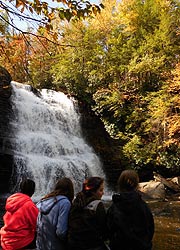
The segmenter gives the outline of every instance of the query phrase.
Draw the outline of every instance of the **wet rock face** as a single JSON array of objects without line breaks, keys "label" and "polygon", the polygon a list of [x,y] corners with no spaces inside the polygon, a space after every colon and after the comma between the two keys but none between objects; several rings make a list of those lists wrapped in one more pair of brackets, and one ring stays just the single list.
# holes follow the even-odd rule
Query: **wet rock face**
[{"label": "wet rock face", "polygon": [[98,117],[91,111],[86,107],[82,106],[84,105],[79,105],[79,107],[81,115],[81,123],[83,135],[86,140],[94,149],[97,155],[100,157],[102,164],[103,169],[106,174],[107,181],[109,186],[112,190],[115,190],[117,181],[120,174],[123,169],[123,165],[121,161],[121,157],[119,153],[119,151],[118,142],[110,137],[104,127],[104,126],[99,117]]},{"label": "wet rock face", "polygon": [[13,161],[13,157],[12,152],[9,151],[10,145],[10,138],[12,134],[11,132],[10,121],[12,116],[12,112],[10,99],[11,93],[11,84],[10,84],[12,79],[11,76],[8,71],[4,68],[0,66],[0,193],[8,192],[9,190],[9,182],[12,171]]}]

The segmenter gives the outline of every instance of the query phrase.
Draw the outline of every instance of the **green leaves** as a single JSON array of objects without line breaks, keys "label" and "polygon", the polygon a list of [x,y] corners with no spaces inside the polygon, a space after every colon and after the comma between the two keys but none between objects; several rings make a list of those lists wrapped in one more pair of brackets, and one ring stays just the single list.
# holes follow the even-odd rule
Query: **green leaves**
[{"label": "green leaves", "polygon": [[[62,4],[57,8],[49,9],[46,3],[35,0],[28,6],[28,1],[18,1],[19,8],[31,8],[32,13],[36,12],[44,16],[44,23],[39,30],[39,35],[47,35],[47,31],[54,31],[54,38],[55,44],[45,44],[43,51],[39,46],[37,56],[31,52],[27,55],[34,55],[28,60],[34,81],[38,84],[40,78],[41,85],[55,88],[76,96],[92,108],[101,119],[110,136],[117,140],[121,152],[122,162],[124,158],[128,164],[134,167],[141,168],[147,166],[155,167],[159,166],[172,167],[175,163],[179,164],[177,158],[180,145],[180,103],[179,99],[180,89],[179,57],[180,35],[179,31],[180,21],[180,5],[179,0],[124,0],[120,1],[108,0],[103,1],[104,6],[91,5],[88,1],[77,1],[57,0],[56,2]],[[85,18],[90,14],[92,18]],[[173,159],[169,154],[174,154]],[[59,20],[66,20],[64,23]]]}]

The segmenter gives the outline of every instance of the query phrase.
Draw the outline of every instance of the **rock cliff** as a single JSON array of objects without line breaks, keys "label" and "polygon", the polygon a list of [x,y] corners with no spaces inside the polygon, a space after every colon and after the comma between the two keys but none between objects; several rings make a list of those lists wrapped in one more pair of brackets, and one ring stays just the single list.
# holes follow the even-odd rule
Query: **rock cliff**
[{"label": "rock cliff", "polygon": [[0,193],[3,193],[9,191],[9,182],[12,171],[13,161],[13,156],[11,151],[10,138],[12,134],[11,131],[10,121],[12,116],[12,112],[10,100],[11,92],[11,84],[10,84],[12,79],[11,76],[8,71],[4,68],[0,66]]},{"label": "rock cliff", "polygon": [[118,141],[111,138],[105,129],[103,124],[99,117],[98,117],[89,109],[81,104],[79,104],[79,107],[81,115],[81,123],[83,134],[84,137],[87,141],[94,149],[96,153],[100,158],[102,163],[102,166],[107,177],[107,181],[111,189],[114,190],[116,189],[116,184],[119,176],[121,172],[124,168],[124,164],[121,159],[120,151]]}]

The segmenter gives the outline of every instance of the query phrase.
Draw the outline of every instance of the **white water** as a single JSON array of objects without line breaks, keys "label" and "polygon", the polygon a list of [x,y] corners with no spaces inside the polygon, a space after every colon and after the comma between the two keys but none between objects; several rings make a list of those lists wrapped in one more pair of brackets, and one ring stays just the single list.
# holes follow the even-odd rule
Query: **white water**
[{"label": "white water", "polygon": [[24,175],[33,179],[36,184],[36,193],[33,195],[34,199],[39,199],[46,194],[51,191],[57,179],[64,176],[69,177],[73,180],[76,192],[80,190],[83,180],[89,176],[98,176],[105,177],[99,159],[92,149],[85,141],[82,137],[80,125],[80,117],[75,108],[73,101],[61,92],[57,92],[50,90],[41,90],[41,99],[30,91],[30,86],[12,82],[13,89],[12,100],[15,117],[12,123],[14,130],[14,134],[13,149],[15,157],[15,164],[16,166],[12,184],[14,190],[16,189]]}]

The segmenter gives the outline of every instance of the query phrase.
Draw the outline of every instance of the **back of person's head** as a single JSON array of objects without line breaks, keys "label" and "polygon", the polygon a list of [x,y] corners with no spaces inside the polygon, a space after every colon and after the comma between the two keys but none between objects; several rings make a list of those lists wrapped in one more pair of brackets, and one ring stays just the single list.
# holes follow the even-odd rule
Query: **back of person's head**
[{"label": "back of person's head", "polygon": [[55,187],[55,191],[59,192],[59,194],[64,195],[72,202],[72,201],[74,197],[74,189],[73,184],[71,180],[72,179],[70,179],[66,177],[60,179],[59,180],[56,184]]},{"label": "back of person's head", "polygon": [[135,170],[123,170],[119,178],[117,183],[117,187],[118,191],[126,192],[130,191],[137,190],[139,182],[139,177]]},{"label": "back of person's head", "polygon": [[43,198],[43,199],[59,195],[63,195],[67,197],[71,203],[74,197],[74,189],[73,184],[71,180],[72,179],[70,179],[66,177],[62,177],[64,178],[60,178],[55,185],[54,190],[50,193],[44,197]]},{"label": "back of person's head", "polygon": [[29,179],[24,179],[20,184],[20,192],[27,195],[31,197],[34,193],[35,191],[35,182],[33,180]]},{"label": "back of person's head", "polygon": [[89,203],[91,199],[97,199],[97,197],[96,193],[101,186],[104,182],[104,179],[100,177],[89,177],[83,182],[82,191],[80,192],[76,195],[76,199],[74,201],[74,205],[75,209],[82,209]]},{"label": "back of person's head", "polygon": [[86,179],[83,184],[82,192],[90,195],[96,192],[100,187],[103,184],[104,180],[104,179],[100,177],[91,177],[87,179]]}]

